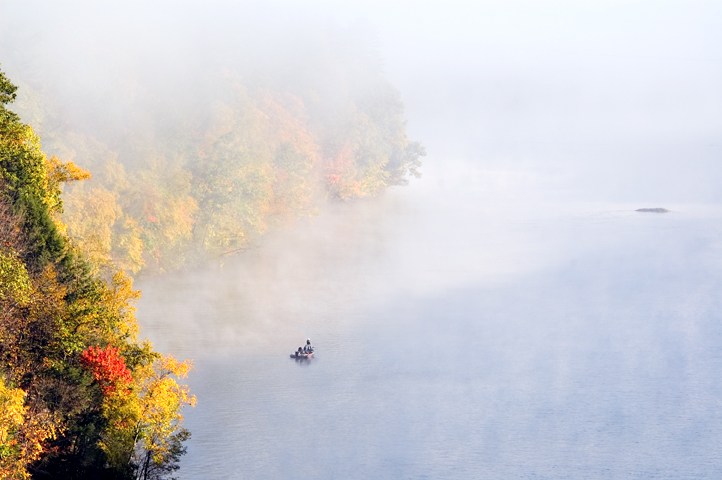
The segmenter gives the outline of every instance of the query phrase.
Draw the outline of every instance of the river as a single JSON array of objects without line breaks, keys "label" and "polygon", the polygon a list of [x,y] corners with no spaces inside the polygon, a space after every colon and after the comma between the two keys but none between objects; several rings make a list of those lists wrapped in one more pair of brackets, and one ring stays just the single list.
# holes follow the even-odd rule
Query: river
[{"label": "river", "polygon": [[[215,267],[138,283],[144,294],[137,316],[158,349],[196,361],[189,382],[199,404],[186,412],[186,426],[194,433],[179,474],[182,479],[291,478],[345,479],[652,478],[715,478],[722,475],[722,383],[718,382],[722,364],[722,208],[713,204],[672,204],[606,203],[564,198],[567,178],[541,169],[500,169],[463,161],[430,163],[424,179],[375,199],[325,207],[323,214],[267,236],[263,245]],[[317,358],[304,364],[287,358],[309,336],[317,348]],[[670,213],[638,213],[637,207],[669,207]]]},{"label": "river", "polygon": [[[490,2],[468,12],[450,7],[389,9],[384,1],[375,7],[388,78],[403,93],[410,137],[428,146],[422,178],[374,199],[324,206],[321,215],[265,236],[262,245],[214,267],[142,281],[138,320],[159,350],[196,361],[189,381],[199,405],[186,411],[186,425],[193,433],[179,473],[181,479],[507,479],[679,479],[722,478],[722,198],[719,35],[717,8],[637,2],[576,9],[567,4]],[[309,336],[318,354],[310,363],[298,363],[288,357]],[[670,213],[639,213],[645,207],[666,207]]]}]

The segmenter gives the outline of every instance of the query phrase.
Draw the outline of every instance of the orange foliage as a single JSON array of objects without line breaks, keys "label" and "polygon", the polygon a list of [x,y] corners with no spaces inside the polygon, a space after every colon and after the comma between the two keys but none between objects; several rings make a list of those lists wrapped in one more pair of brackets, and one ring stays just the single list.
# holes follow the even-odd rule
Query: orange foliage
[{"label": "orange foliage", "polygon": [[327,159],[325,171],[326,188],[330,196],[342,200],[355,197],[361,197],[365,195],[364,191],[362,190],[360,182],[356,180],[357,170],[356,164],[349,146],[345,145],[334,158]]}]

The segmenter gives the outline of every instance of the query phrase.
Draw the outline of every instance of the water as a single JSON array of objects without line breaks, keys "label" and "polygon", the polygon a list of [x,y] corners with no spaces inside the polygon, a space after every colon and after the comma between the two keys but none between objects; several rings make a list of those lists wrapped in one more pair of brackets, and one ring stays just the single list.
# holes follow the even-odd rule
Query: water
[{"label": "water", "polygon": [[[410,137],[428,146],[423,179],[376,199],[324,207],[323,216],[268,235],[261,246],[217,266],[140,281],[139,322],[160,351],[196,360],[189,383],[198,399],[197,408],[186,410],[186,424],[193,433],[179,476],[183,479],[515,479],[649,479],[722,478],[722,317],[722,134],[721,2],[522,2],[507,2],[261,2],[213,2],[210,8],[182,4],[124,9],[21,2],[0,2],[1,57],[10,76],[29,83],[47,100],[47,126],[61,121],[79,139],[94,117],[107,138],[132,138],[124,124],[143,122],[143,139],[165,130],[132,109],[143,98],[141,85],[161,85],[169,95],[191,85],[194,101],[202,103],[216,64],[239,65],[251,72],[257,56],[262,70],[288,63],[262,52],[287,51],[283,43],[304,30],[323,31],[376,29],[386,76],[402,93]],[[310,336],[317,347],[317,359],[301,365],[287,357]],[[42,133],[43,106],[30,96],[22,116]],[[668,214],[637,214],[641,207],[666,207]],[[171,126],[182,108],[165,111]],[[139,92],[137,98],[117,94],[118,79],[123,91]],[[82,166],[83,152],[67,152],[73,160]],[[275,88],[296,80],[290,72]],[[50,84],[39,72],[53,72]],[[138,150],[110,144],[110,150]]]},{"label": "water", "polygon": [[[323,216],[269,236],[264,245],[218,267],[141,283],[144,294],[138,317],[159,349],[196,359],[190,382],[199,406],[186,412],[186,425],[194,433],[180,471],[182,479],[290,478],[346,479],[591,478],[719,478],[722,474],[722,384],[717,380],[722,366],[722,208],[714,205],[613,203],[561,200],[567,178],[538,169],[496,170],[465,163],[428,168],[426,178],[410,188],[393,190],[381,199],[328,207]],[[287,358],[309,335],[317,348],[317,358],[305,364]],[[636,207],[667,206],[672,214],[637,213]]]}]

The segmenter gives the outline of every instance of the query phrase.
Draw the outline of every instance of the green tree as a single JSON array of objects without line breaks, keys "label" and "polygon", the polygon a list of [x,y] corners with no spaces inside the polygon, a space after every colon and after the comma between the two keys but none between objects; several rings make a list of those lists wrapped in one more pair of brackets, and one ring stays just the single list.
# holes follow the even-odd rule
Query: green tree
[{"label": "green tree", "polygon": [[[138,342],[134,308],[140,293],[132,289],[132,279],[107,261],[113,246],[113,224],[117,211],[114,193],[96,194],[82,206],[92,218],[89,226],[80,219],[73,223],[74,230],[97,233],[93,240],[68,238],[66,225],[59,218],[63,210],[62,185],[90,178],[90,174],[71,163],[43,155],[37,135],[4,105],[14,99],[15,89],[0,71],[0,206],[0,396],[0,478],[132,479],[138,469],[134,455],[143,437],[122,434],[133,425],[155,426],[142,429],[154,432],[152,445],[154,472],[172,472],[184,450],[181,442],[189,436],[180,428],[182,407],[193,402],[186,387],[164,379],[163,397],[164,421],[154,419],[157,409],[141,408],[157,396],[145,388],[153,365],[164,359],[145,342]],[[108,360],[116,368],[110,378],[119,385],[111,387],[89,359],[98,346],[107,346]],[[174,362],[175,373],[183,373],[182,363]],[[168,209],[167,203],[159,202],[160,207]],[[100,244],[100,251],[91,251]]]}]

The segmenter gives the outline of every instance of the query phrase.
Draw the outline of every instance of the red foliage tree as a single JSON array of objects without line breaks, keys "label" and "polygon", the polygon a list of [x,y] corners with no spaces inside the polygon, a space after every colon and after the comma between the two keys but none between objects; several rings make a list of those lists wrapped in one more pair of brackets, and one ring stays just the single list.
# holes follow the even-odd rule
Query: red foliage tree
[{"label": "red foliage tree", "polygon": [[131,372],[127,367],[125,361],[119,354],[117,349],[108,345],[105,349],[91,346],[80,354],[80,360],[82,365],[93,373],[102,390],[105,395],[115,391],[119,383],[127,386],[132,380]]}]

